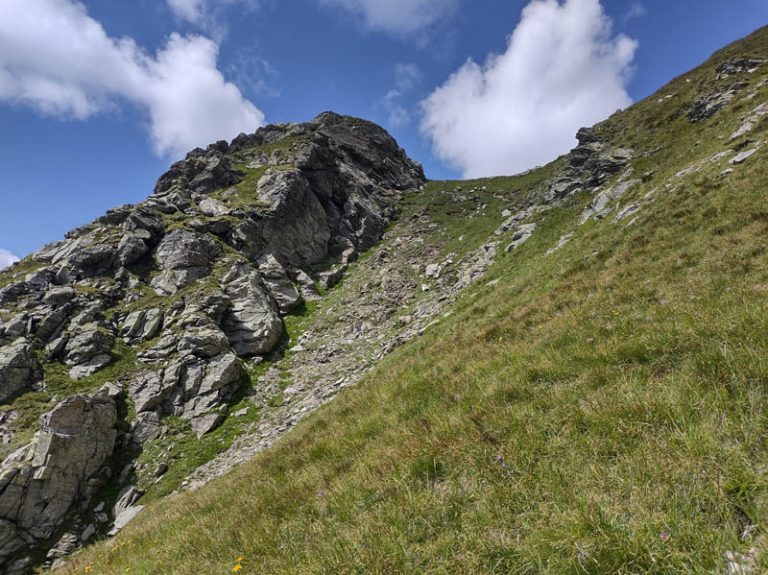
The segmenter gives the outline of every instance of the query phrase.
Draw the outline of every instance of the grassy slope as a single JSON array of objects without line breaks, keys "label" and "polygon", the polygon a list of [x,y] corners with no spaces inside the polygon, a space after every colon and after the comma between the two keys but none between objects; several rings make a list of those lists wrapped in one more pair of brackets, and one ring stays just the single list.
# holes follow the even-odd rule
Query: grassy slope
[{"label": "grassy slope", "polygon": [[[748,524],[768,526],[768,267],[766,263],[768,148],[760,151],[728,178],[719,177],[724,161],[683,180],[673,175],[693,161],[722,151],[741,114],[768,98],[765,87],[755,101],[725,110],[703,125],[690,125],[684,114],[702,79],[713,80],[711,64],[600,126],[601,132],[643,153],[665,147],[635,164],[636,174],[655,169],[653,179],[632,191],[630,201],[658,190],[632,227],[604,221],[575,226],[587,197],[541,215],[534,238],[513,254],[502,256],[486,278],[500,282],[472,289],[459,303],[453,316],[384,360],[371,376],[305,421],[274,448],[204,489],[156,504],[112,542],[91,548],[74,559],[70,573],[229,573],[240,555],[243,573],[723,573],[723,552],[751,547],[738,536]],[[768,36],[765,32],[743,43],[737,50],[768,56]],[[545,254],[563,234],[576,230],[575,239],[551,256]],[[751,137],[768,139],[764,121]],[[660,103],[657,98],[671,92],[677,96]]]}]

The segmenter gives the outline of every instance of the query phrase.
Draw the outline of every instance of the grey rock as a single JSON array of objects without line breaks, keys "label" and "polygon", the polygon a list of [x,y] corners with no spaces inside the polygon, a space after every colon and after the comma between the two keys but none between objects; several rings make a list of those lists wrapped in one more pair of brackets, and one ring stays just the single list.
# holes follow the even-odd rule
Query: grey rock
[{"label": "grey rock", "polygon": [[84,542],[88,542],[96,533],[96,526],[93,524],[89,524],[83,531],[80,536],[80,541]]},{"label": "grey rock", "polygon": [[301,270],[297,270],[291,273],[294,280],[299,287],[300,294],[305,301],[312,301],[320,299],[320,296],[317,290],[315,283],[307,273]]},{"label": "grey rock", "polygon": [[128,343],[138,344],[153,339],[160,331],[163,326],[164,312],[158,308],[150,308],[152,309],[134,311],[128,315],[122,323],[119,334],[122,339]]},{"label": "grey rock", "polygon": [[148,363],[156,363],[169,358],[176,350],[180,336],[170,329],[166,329],[161,335],[156,343],[144,352],[138,354],[141,360]]},{"label": "grey rock", "polygon": [[734,165],[738,165],[743,163],[752,156],[759,150],[759,146],[754,148],[741,152],[734,157],[730,160],[730,164]]},{"label": "grey rock", "polygon": [[181,355],[185,355],[189,354],[203,358],[211,358],[219,355],[229,349],[229,341],[226,334],[219,329],[214,324],[209,326],[187,329],[179,341],[177,348]]},{"label": "grey rock", "polygon": [[108,532],[110,536],[114,536],[121,530],[131,521],[132,521],[145,506],[135,504],[141,496],[141,493],[136,486],[128,486],[119,493],[117,501],[113,509],[113,515],[115,518],[112,529]]},{"label": "grey rock", "polygon": [[118,533],[140,513],[144,509],[144,505],[135,505],[137,506],[130,507],[124,510],[116,516],[112,528],[109,532],[110,537]]},{"label": "grey rock", "polygon": [[69,286],[63,286],[61,287],[53,287],[46,292],[43,298],[44,303],[50,306],[61,306],[75,299],[77,295],[74,289]]},{"label": "grey rock", "polygon": [[102,394],[92,396],[76,395],[64,400],[53,410],[41,418],[40,429],[30,444],[18,450],[0,465],[0,566],[13,560],[20,549],[44,542],[52,536],[79,501],[87,500],[104,481],[96,476],[113,451],[116,437],[117,411],[114,399]]},{"label": "grey rock", "polygon": [[258,268],[264,283],[273,299],[274,299],[281,312],[286,313],[291,311],[301,305],[304,300],[294,284],[291,281],[286,271],[273,255],[267,255]]},{"label": "grey rock", "polygon": [[153,477],[157,478],[162,476],[168,471],[169,467],[167,462],[160,462],[153,473]]},{"label": "grey rock", "polygon": [[323,289],[331,289],[340,283],[347,269],[347,265],[343,264],[334,267],[327,271],[321,272],[317,274],[318,281]]},{"label": "grey rock", "polygon": [[6,338],[12,338],[14,339],[27,336],[31,332],[30,319],[27,313],[20,313],[10,319],[1,326],[0,331]]},{"label": "grey rock", "polygon": [[200,202],[199,207],[203,214],[213,217],[227,215],[231,213],[231,211],[224,203],[212,198],[205,198]]},{"label": "grey rock", "polygon": [[741,59],[729,60],[718,66],[716,70],[717,74],[717,79],[723,79],[735,75],[747,73],[753,73],[765,63],[765,60],[750,58],[739,58]]},{"label": "grey rock", "polygon": [[614,218],[613,223],[617,223],[633,215],[634,215],[640,211],[640,206],[637,204],[629,204],[620,210]]},{"label": "grey rock", "polygon": [[165,225],[162,217],[158,214],[145,207],[138,207],[131,212],[123,224],[123,230],[127,233],[141,238],[150,245],[154,245],[165,233]]},{"label": "grey rock", "polygon": [[178,380],[167,381],[159,374],[154,372],[150,372],[139,376],[129,385],[129,392],[134,402],[136,411],[140,414],[144,412],[154,411],[161,407],[166,398],[170,393]]},{"label": "grey rock", "polygon": [[143,230],[125,233],[118,244],[117,253],[118,260],[121,267],[126,267],[135,263],[145,256],[150,251],[150,246],[148,242],[151,237],[150,232]]},{"label": "grey rock", "polygon": [[158,292],[170,294],[175,293],[178,289],[205,277],[210,273],[212,264],[222,251],[220,245],[214,240],[206,235],[181,229],[177,229],[165,236],[157,248],[156,259],[163,272],[153,280],[152,285]]},{"label": "grey rock", "polygon": [[603,191],[598,194],[593,201],[583,212],[578,224],[582,225],[591,219],[602,219],[616,208],[616,204],[628,191],[641,182],[640,180],[627,180],[618,184],[614,187]]},{"label": "grey rock", "polygon": [[222,329],[226,333],[233,348],[240,357],[247,357],[267,353],[273,349],[282,335],[283,326],[277,309],[257,271],[248,266],[236,265],[226,276],[224,290],[232,303],[222,322]]},{"label": "grey rock", "polygon": [[438,279],[442,271],[442,267],[438,264],[428,264],[425,269],[425,277],[432,279]]},{"label": "grey rock", "polygon": [[73,552],[78,546],[79,537],[75,533],[67,532],[61,536],[57,542],[49,551],[46,556],[47,559],[52,560],[63,558]]},{"label": "grey rock", "polygon": [[39,381],[43,378],[43,371],[35,356],[31,345],[24,337],[16,340],[10,345],[0,348],[0,404],[6,404],[19,395],[29,390]]},{"label": "grey rock", "polygon": [[163,428],[160,415],[154,411],[138,413],[137,420],[132,427],[133,441],[141,445],[145,443],[161,436],[163,432]]},{"label": "grey rock", "polygon": [[30,285],[23,281],[21,282],[14,282],[5,287],[0,290],[0,305],[4,305],[16,302],[23,296],[29,293],[32,289]]},{"label": "grey rock", "polygon": [[731,140],[735,140],[746,135],[752,131],[763,117],[768,116],[768,101],[756,107],[748,116],[744,117],[740,126],[730,137]]},{"label": "grey rock", "polygon": [[118,494],[118,496],[112,511],[113,516],[117,516],[134,505],[137,500],[141,497],[142,493],[135,485],[124,487]]},{"label": "grey rock", "polygon": [[211,149],[207,151],[198,149],[189,153],[185,159],[173,165],[169,171],[160,178],[155,188],[155,195],[166,195],[180,189],[188,188],[196,193],[204,194],[218,189],[222,189],[237,184],[241,178],[240,174],[231,168],[230,162],[222,153],[222,149]]},{"label": "grey rock", "polygon": [[210,412],[193,418],[190,423],[193,430],[197,437],[201,437],[219,427],[226,418],[223,414],[216,412]]},{"label": "grey rock", "polygon": [[562,236],[558,241],[558,243],[553,247],[547,250],[547,255],[551,255],[560,249],[568,243],[573,239],[574,234],[572,232]]},{"label": "grey rock", "polygon": [[506,252],[511,252],[524,244],[531,238],[537,226],[536,222],[527,224],[521,224],[514,233],[511,239],[511,243],[506,248]]},{"label": "grey rock", "polygon": [[109,364],[112,360],[111,350],[114,344],[114,336],[96,324],[92,323],[85,325],[83,330],[68,341],[65,350],[65,363],[71,367],[70,376],[76,380],[89,376]]},{"label": "grey rock", "polygon": [[57,307],[53,307],[50,311],[44,310],[45,314],[40,321],[35,330],[35,334],[41,341],[46,342],[58,337],[74,309],[72,304],[68,303]]},{"label": "grey rock", "polygon": [[723,91],[717,91],[701,96],[695,100],[691,108],[688,113],[689,120],[693,123],[704,121],[715,115],[719,111],[730,103],[747,85],[745,82],[739,82],[732,85]]}]

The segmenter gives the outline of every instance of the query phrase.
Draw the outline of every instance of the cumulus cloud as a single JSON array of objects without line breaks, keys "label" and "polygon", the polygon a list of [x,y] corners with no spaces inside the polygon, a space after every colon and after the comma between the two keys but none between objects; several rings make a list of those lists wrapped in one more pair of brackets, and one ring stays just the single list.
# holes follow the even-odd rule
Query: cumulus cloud
[{"label": "cumulus cloud", "polygon": [[458,5],[459,0],[320,0],[323,4],[339,7],[361,17],[369,28],[391,33],[409,35],[430,27],[454,13]]},{"label": "cumulus cloud", "polygon": [[99,22],[89,16],[84,5],[74,0],[1,0],[0,5],[0,100],[31,106],[42,114],[66,118],[83,119],[125,103],[136,105],[148,113],[150,137],[158,154],[178,157],[191,148],[258,128],[265,122],[262,112],[246,99],[235,85],[227,81],[217,67],[218,45],[204,37],[173,34],[156,55],[147,54],[131,38],[110,38]]},{"label": "cumulus cloud", "polygon": [[483,66],[469,60],[422,103],[424,114],[422,130],[432,140],[435,153],[443,160],[462,171],[467,178],[514,173],[542,164],[567,151],[575,144],[574,135],[579,127],[593,124],[632,102],[625,88],[638,43],[623,35],[613,36],[611,24],[598,0],[532,0],[523,11],[521,20],[509,39],[507,49],[503,54],[490,56]]},{"label": "cumulus cloud", "polygon": [[8,267],[20,259],[15,255],[6,249],[0,248],[0,270],[4,269]]}]

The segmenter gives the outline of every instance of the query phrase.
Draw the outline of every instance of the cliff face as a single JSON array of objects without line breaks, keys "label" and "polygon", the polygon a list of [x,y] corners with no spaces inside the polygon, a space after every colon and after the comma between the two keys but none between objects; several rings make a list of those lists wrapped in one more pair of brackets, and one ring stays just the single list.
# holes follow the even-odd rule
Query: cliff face
[{"label": "cliff face", "polygon": [[[423,185],[424,173],[382,128],[365,121],[325,112],[310,123],[273,126],[192,152],[160,178],[152,195],[141,204],[120,207],[35,253],[3,276],[0,292],[0,396],[5,454],[20,445],[0,470],[0,564],[47,543],[70,514],[87,510],[95,492],[123,473],[117,488],[130,484],[130,460],[145,443],[163,434],[167,416],[183,419],[199,437],[216,428],[227,416],[227,405],[249,379],[247,368],[257,365],[285,339],[283,317],[340,280],[348,263],[377,242],[396,214],[395,203],[404,191]],[[60,402],[41,422],[39,435],[27,446],[30,420]],[[78,429],[58,429],[56,414],[70,413]],[[121,386],[107,398],[93,392],[109,379]],[[118,422],[120,405],[131,420]],[[24,402],[28,396],[37,400],[31,409]],[[87,393],[65,398],[78,389]]]}]

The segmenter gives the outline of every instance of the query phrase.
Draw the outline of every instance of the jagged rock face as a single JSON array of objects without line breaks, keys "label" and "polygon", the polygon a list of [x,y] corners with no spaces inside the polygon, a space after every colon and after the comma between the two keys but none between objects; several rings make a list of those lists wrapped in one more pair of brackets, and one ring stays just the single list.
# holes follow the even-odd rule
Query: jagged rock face
[{"label": "jagged rock face", "polygon": [[117,409],[114,398],[105,392],[93,396],[75,395],[63,401],[52,411],[42,418],[39,431],[31,443],[10,456],[0,466],[0,567],[23,550],[44,542],[51,537],[77,502],[87,500],[106,479],[102,468],[112,454],[116,438]]},{"label": "jagged rock face", "polygon": [[[136,357],[135,369],[119,372],[138,414],[129,432],[135,446],[163,434],[165,417],[175,416],[189,421],[192,430],[200,436],[219,426],[228,410],[227,404],[243,386],[245,362],[274,351],[283,338],[283,316],[318,295],[314,281],[327,285],[339,279],[356,255],[376,243],[396,214],[395,203],[402,192],[425,183],[421,166],[411,161],[384,130],[369,122],[326,113],[309,123],[273,126],[192,152],[160,178],[152,195],[141,204],[117,208],[30,256],[21,272],[0,290],[0,403],[9,403],[22,393],[45,390],[45,373],[59,364],[67,369],[54,369],[58,391],[64,373],[88,390],[96,374],[115,361]],[[113,451],[116,418],[114,399],[76,394],[58,405],[32,443],[3,463],[0,500],[0,559],[51,537],[75,502],[87,501],[96,474]],[[0,421],[0,437],[13,436],[7,417]]]},{"label": "jagged rock face", "polygon": [[632,150],[612,147],[603,142],[592,128],[581,128],[576,135],[579,145],[568,154],[566,167],[553,179],[545,198],[545,202],[563,198],[585,188],[593,188],[601,185],[611,177],[621,172],[633,156]]}]

